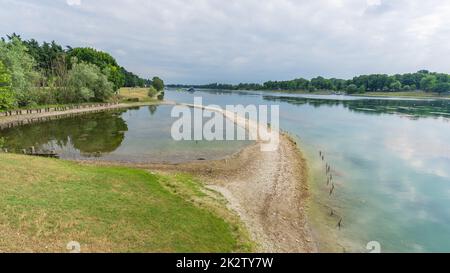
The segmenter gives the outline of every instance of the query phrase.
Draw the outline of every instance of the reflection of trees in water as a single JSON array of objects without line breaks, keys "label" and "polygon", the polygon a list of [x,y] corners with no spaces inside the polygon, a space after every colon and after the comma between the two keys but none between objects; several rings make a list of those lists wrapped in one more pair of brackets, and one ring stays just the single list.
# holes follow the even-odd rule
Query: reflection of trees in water
[{"label": "reflection of trees in water", "polygon": [[151,105],[149,106],[148,107],[149,111],[152,117],[156,112],[157,110],[157,106],[155,105]]},{"label": "reflection of trees in water", "polygon": [[296,105],[309,105],[315,107],[326,106],[337,106],[341,105],[352,111],[359,112],[363,112],[369,114],[402,114],[412,116],[412,118],[427,117],[450,117],[450,101],[442,100],[392,100],[370,99],[344,100],[337,100],[314,98],[291,97],[285,96],[263,96],[264,100],[284,102]]},{"label": "reflection of trees in water", "polygon": [[31,124],[4,130],[0,133],[6,138],[6,146],[17,151],[24,148],[28,148],[32,146],[41,147],[49,142],[53,142],[62,147],[68,146],[70,143],[84,155],[93,155],[113,152],[120,146],[124,138],[125,133],[128,129],[127,125],[120,115],[126,110],[111,112],[105,112],[55,120],[41,123]]}]

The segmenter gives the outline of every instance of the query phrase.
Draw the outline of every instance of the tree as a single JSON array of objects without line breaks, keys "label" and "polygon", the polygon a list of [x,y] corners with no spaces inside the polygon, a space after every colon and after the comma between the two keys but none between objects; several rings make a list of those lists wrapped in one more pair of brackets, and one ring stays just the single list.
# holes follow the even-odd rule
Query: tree
[{"label": "tree", "polygon": [[124,76],[124,87],[144,87],[147,83],[150,80],[143,79],[133,73],[126,70],[125,68],[121,67],[121,71]]},{"label": "tree", "polygon": [[425,91],[432,91],[433,89],[436,85],[437,80],[435,76],[433,75],[428,75],[421,79],[420,84],[420,88]]},{"label": "tree", "polygon": [[333,90],[334,88],[334,87],[331,82],[331,81],[320,76],[312,79],[311,80],[311,85],[315,88],[321,90]]},{"label": "tree", "polygon": [[164,84],[163,80],[162,80],[158,77],[154,77],[152,80],[152,86],[158,91],[162,91],[164,88]]},{"label": "tree", "polygon": [[98,67],[92,64],[84,63],[73,63],[72,68],[68,74],[68,85],[64,92],[61,93],[60,98],[61,101],[66,103],[96,101],[105,101],[111,97],[113,93],[113,85],[101,71]]},{"label": "tree", "polygon": [[11,89],[14,94],[14,96],[20,106],[25,106],[33,102],[30,92],[35,86],[36,81],[39,77],[39,73],[35,69],[35,61],[27,52],[27,48],[19,38],[14,36],[7,42],[0,39],[0,59],[11,74]]},{"label": "tree", "polygon": [[351,84],[347,86],[347,92],[351,94],[356,93],[358,91],[358,87],[354,84]]},{"label": "tree", "polygon": [[36,40],[33,39],[23,42],[27,48],[29,53],[35,60],[37,64],[37,68],[42,72],[42,74],[48,78],[52,78],[54,75],[53,66],[58,57],[65,54],[63,48],[54,41],[50,43],[44,42],[41,46]]},{"label": "tree", "polygon": [[118,65],[116,61],[110,54],[90,48],[73,48],[68,45],[66,50],[54,41],[40,43],[34,39],[25,41],[18,35],[14,33],[6,38],[0,38],[0,61],[2,65],[1,70],[1,109],[17,106],[21,107],[33,104],[42,104],[65,103],[88,101],[105,101],[112,95],[113,91],[123,86],[126,74],[133,86],[140,86],[151,85],[151,81],[147,79],[142,79]]},{"label": "tree", "polygon": [[123,86],[125,81],[125,77],[118,66],[108,65],[108,66],[102,69],[103,74],[105,74],[110,82],[113,83],[113,87],[114,91],[118,90],[119,88]]},{"label": "tree", "polygon": [[[350,93],[354,92],[372,92],[385,91],[416,90],[420,89],[428,91],[445,92],[447,87],[446,83],[450,83],[450,74],[430,72],[426,70],[422,70],[415,73],[397,74],[390,76],[386,74],[380,74],[360,75],[348,80],[334,78],[328,79],[320,76],[309,80],[301,78],[285,81],[268,81],[263,84],[251,83],[241,83],[237,85],[212,83],[214,84],[199,85],[193,86],[196,88],[222,89],[238,90],[242,89],[247,90],[307,90],[311,91],[320,90],[345,90]],[[184,85],[170,85],[173,87],[192,87]]]},{"label": "tree", "polygon": [[433,92],[434,91],[440,94],[442,93],[449,92],[450,90],[450,83],[446,82],[439,82],[441,83],[437,83],[433,88]]},{"label": "tree", "polygon": [[361,93],[365,93],[366,91],[366,87],[363,85],[362,85],[358,88],[358,92]]},{"label": "tree", "polygon": [[389,87],[391,91],[397,91],[401,90],[402,86],[400,81],[396,80],[397,81],[392,82]]},{"label": "tree", "polygon": [[11,74],[7,70],[5,66],[1,60],[0,62],[0,110],[7,110],[13,107],[15,103],[15,100],[14,95],[11,89]]},{"label": "tree", "polygon": [[408,85],[403,85],[403,88],[401,88],[405,91],[410,91],[411,89],[412,88]]},{"label": "tree", "polygon": [[123,74],[121,69],[114,58],[110,54],[91,48],[72,48],[68,53],[69,60],[71,60],[75,57],[77,61],[89,63],[98,66],[101,70],[108,78],[114,85],[114,90],[116,90],[123,86],[125,82],[125,77]]}]

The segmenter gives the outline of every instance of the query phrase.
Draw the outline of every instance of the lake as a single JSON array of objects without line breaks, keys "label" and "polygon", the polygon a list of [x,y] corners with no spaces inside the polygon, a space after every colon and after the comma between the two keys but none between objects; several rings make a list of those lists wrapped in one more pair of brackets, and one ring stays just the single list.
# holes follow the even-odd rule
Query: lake
[{"label": "lake", "polygon": [[[357,97],[300,95],[275,92],[202,90],[192,93],[168,90],[165,99],[192,104],[195,96],[202,97],[204,104],[226,105],[271,104],[280,105],[280,127],[298,140],[300,147],[308,160],[311,182],[311,197],[310,214],[314,229],[323,249],[332,249],[336,251],[366,251],[367,242],[375,241],[379,243],[383,252],[450,252],[450,100],[385,99]],[[1,131],[0,135],[6,137],[6,147],[19,151],[30,146],[47,149],[53,149],[65,159],[105,160],[135,162],[170,162],[175,163],[203,159],[217,159],[233,154],[250,143],[249,141],[173,141],[169,131],[175,119],[170,117],[172,106],[146,106],[140,108],[117,110],[33,124]],[[325,162],[331,165],[335,188],[331,195],[325,172]],[[319,156],[319,151],[324,153],[324,162]],[[341,229],[337,226],[341,220]]]},{"label": "lake", "polygon": [[[310,168],[311,186],[313,194],[311,209],[320,236],[336,237],[340,245],[332,249],[346,251],[366,251],[367,242],[378,241],[383,252],[450,252],[450,100],[438,100],[387,99],[341,96],[318,96],[249,91],[241,92],[202,90],[193,94],[173,91],[166,92],[166,99],[175,101],[192,102],[194,96],[201,96],[205,104],[215,104],[221,106],[228,104],[280,104],[280,127],[299,139],[300,145],[308,160]],[[330,189],[325,174],[325,166],[318,154],[320,150],[325,154],[325,161],[332,166],[335,189],[329,196]],[[337,224],[342,217],[342,229],[338,229]]]},{"label": "lake", "polygon": [[23,149],[29,149],[32,145],[38,150],[53,150],[64,159],[113,161],[143,163],[158,163],[162,162],[175,163],[190,161],[219,159],[233,154],[252,142],[248,141],[176,141],[172,139],[171,132],[172,124],[178,119],[171,117],[172,106],[162,105],[160,106],[150,106],[110,111],[92,114],[87,114],[39,123],[29,124],[0,131],[0,135],[6,139],[6,147],[13,152],[19,152]]}]

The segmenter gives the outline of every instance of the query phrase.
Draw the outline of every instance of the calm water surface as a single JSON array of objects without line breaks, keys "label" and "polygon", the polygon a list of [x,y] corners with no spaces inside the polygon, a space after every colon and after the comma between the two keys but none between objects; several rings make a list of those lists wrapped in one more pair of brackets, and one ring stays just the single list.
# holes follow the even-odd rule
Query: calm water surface
[{"label": "calm water surface", "polygon": [[[314,192],[314,201],[327,226],[325,232],[334,232],[339,239],[340,248],[350,251],[366,251],[367,242],[378,241],[381,245],[382,251],[416,252],[421,251],[431,252],[450,251],[450,101],[381,99],[338,96],[315,96],[257,92],[204,91],[192,94],[174,91],[167,93],[167,99],[192,103],[194,96],[202,96],[205,104],[279,104],[281,128],[298,137],[309,162]],[[320,150],[324,152],[326,161],[332,166],[335,186],[333,196],[329,196],[330,186],[326,185],[325,168],[318,154]],[[342,230],[335,227],[342,216]],[[329,216],[332,208],[334,216]]]},{"label": "calm water surface", "polygon": [[93,114],[80,115],[80,116],[27,125],[6,130],[0,131],[0,135],[6,138],[6,146],[11,150],[20,151],[24,148],[33,146],[37,149],[55,150],[64,159],[77,159],[137,162],[165,162],[176,163],[195,160],[219,159],[237,152],[251,142],[247,141],[174,141],[171,136],[171,127],[176,118],[171,117],[172,106],[147,106],[134,109],[117,110]]},{"label": "calm water surface", "polygon": [[[194,96],[201,96],[205,104],[224,106],[228,104],[279,104],[281,128],[297,138],[309,162],[314,216],[321,219],[319,228],[325,234],[338,238],[337,250],[354,251],[366,251],[366,244],[370,241],[379,241],[383,251],[415,252],[420,251],[431,252],[450,251],[450,101],[381,99],[338,96],[315,96],[257,92],[240,92],[204,90],[191,93],[169,90],[166,94],[166,99],[193,104]],[[80,158],[96,160],[117,160],[143,162],[180,162],[199,159],[216,159],[233,153],[250,143],[243,141],[220,142],[194,141],[174,142],[169,134],[174,119],[170,117],[171,106],[154,106],[86,115],[9,129],[0,132],[12,150],[31,146],[54,149],[64,158],[75,159]],[[330,187],[326,182],[324,162],[318,156],[320,150],[324,152],[326,161],[332,166],[335,188],[333,195],[329,195]],[[335,226],[342,217],[341,231]]]}]

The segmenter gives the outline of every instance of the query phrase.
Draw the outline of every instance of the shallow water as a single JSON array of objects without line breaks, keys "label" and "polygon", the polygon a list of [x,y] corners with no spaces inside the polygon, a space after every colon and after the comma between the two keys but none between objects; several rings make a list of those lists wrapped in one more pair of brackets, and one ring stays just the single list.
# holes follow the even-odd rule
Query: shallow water
[{"label": "shallow water", "polygon": [[[349,251],[366,251],[366,244],[371,241],[380,242],[382,252],[450,252],[450,100],[417,100],[362,98],[339,96],[315,96],[262,92],[240,92],[204,90],[193,94],[175,91],[166,92],[166,99],[193,103],[193,96],[201,96],[205,104],[215,104],[221,106],[229,104],[280,104],[280,127],[300,139],[301,146],[307,156],[311,170],[313,194],[313,202],[324,220],[320,223],[326,225],[325,232],[334,232],[339,239],[339,245],[335,249]],[[326,184],[325,165],[319,157],[319,150],[325,153],[325,161],[332,166],[335,189],[330,197],[330,186]],[[336,225],[342,217],[342,226],[340,231]]]},{"label": "shallow water", "polygon": [[[297,138],[309,162],[313,197],[311,209],[319,220],[314,222],[322,233],[338,237],[338,242],[333,249],[339,251],[366,251],[368,241],[379,241],[382,252],[450,252],[450,100],[419,100],[385,99],[338,96],[314,96],[265,92],[199,91],[194,94],[168,90],[165,99],[192,104],[196,95],[202,97],[204,104],[226,105],[275,104],[280,105],[280,127]],[[6,147],[18,150],[32,146],[45,149],[54,149],[65,159],[112,160],[138,162],[181,162],[200,159],[217,159],[236,152],[251,142],[245,141],[186,141],[176,142],[171,138],[170,127],[175,119],[170,117],[171,106],[153,106],[93,114],[28,125],[0,131],[0,136],[6,137]],[[325,154],[325,161],[331,165],[335,189],[330,197],[330,186],[326,182],[324,162],[319,158],[319,150]],[[338,229],[337,224],[342,217],[342,227]]]},{"label": "shallow water", "polygon": [[99,113],[81,115],[74,117],[32,124],[0,131],[0,135],[6,139],[6,146],[9,150],[18,152],[24,149],[29,149],[32,145],[38,150],[54,150],[64,159],[77,159],[137,162],[165,162],[176,163],[195,160],[219,159],[237,152],[251,142],[247,141],[175,141],[171,135],[171,127],[176,118],[171,117],[172,106],[148,106],[131,109],[116,110]]}]

